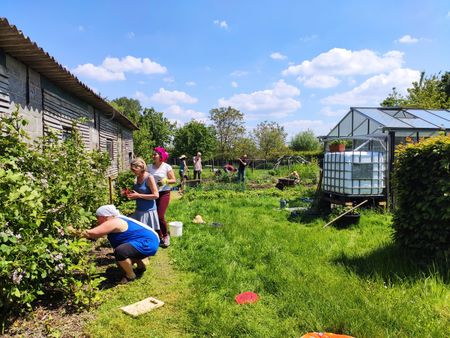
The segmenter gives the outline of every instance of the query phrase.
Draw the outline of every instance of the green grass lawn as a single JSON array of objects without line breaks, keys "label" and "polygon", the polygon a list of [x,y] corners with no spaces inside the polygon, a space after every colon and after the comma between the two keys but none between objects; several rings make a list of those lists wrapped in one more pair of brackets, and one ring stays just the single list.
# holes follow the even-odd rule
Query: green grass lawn
[{"label": "green grass lawn", "polygon": [[[448,284],[448,268],[416,265],[409,255],[396,248],[391,239],[390,215],[364,210],[359,225],[345,230],[337,230],[331,226],[323,230],[325,220],[317,219],[307,224],[289,221],[289,212],[278,209],[280,196],[290,199],[309,194],[302,187],[280,192],[271,190],[243,192],[215,191],[188,192],[182,199],[172,202],[168,211],[168,219],[183,221],[183,237],[174,238],[171,248],[159,252],[151,261],[152,267],[138,282],[104,291],[104,302],[97,312],[97,319],[87,325],[86,332],[95,337],[151,337],[202,336],[231,337],[298,337],[307,332],[324,331],[349,334],[358,337],[447,337],[450,330],[450,294]],[[166,306],[135,319],[130,318],[120,312],[119,307],[150,296],[166,301]],[[237,305],[233,297],[246,290],[259,293],[260,301],[252,305]],[[201,214],[207,223],[198,225],[190,222],[196,214]],[[223,227],[212,227],[210,222],[221,222]]]}]

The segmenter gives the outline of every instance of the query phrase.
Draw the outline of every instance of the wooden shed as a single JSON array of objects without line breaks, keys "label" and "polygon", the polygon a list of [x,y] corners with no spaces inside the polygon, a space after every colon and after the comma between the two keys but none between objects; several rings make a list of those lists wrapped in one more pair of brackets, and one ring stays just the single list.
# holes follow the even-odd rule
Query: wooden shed
[{"label": "wooden shed", "polygon": [[132,131],[139,129],[133,123],[87,86],[81,82],[51,56],[33,42],[4,18],[0,18],[0,114],[6,114],[12,111],[19,104],[20,113],[30,122],[26,129],[32,140],[42,136],[51,129],[59,130],[62,139],[71,133],[73,121],[83,117],[83,122],[77,124],[77,128],[81,134],[87,149],[98,149],[110,153],[111,163],[107,174],[114,177],[121,171],[129,168],[129,163],[133,156],[133,144]]}]

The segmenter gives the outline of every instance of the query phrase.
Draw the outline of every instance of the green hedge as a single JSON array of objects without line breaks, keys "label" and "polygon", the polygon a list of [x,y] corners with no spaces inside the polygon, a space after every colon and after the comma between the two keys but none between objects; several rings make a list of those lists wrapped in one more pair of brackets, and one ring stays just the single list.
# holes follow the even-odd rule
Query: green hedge
[{"label": "green hedge", "polygon": [[396,200],[396,209],[394,213],[394,239],[402,246],[428,257],[448,257],[450,252],[450,136],[439,136],[423,140],[415,144],[411,143],[399,146],[396,151],[396,157],[394,177],[394,185]]},{"label": "green hedge", "polygon": [[3,328],[10,316],[19,314],[22,310],[31,309],[36,300],[57,298],[64,300],[67,305],[88,306],[96,301],[96,290],[100,282],[95,273],[95,267],[87,254],[93,245],[86,240],[68,236],[68,224],[78,229],[89,228],[95,219],[94,215],[95,209],[106,201],[107,191],[105,172],[109,162],[106,156],[98,152],[89,152],[84,149],[79,135],[76,131],[67,142],[59,142],[57,135],[50,135],[41,143],[32,144],[24,142],[27,137],[22,127],[27,124],[16,111],[10,116],[0,116],[0,209],[0,322]]}]

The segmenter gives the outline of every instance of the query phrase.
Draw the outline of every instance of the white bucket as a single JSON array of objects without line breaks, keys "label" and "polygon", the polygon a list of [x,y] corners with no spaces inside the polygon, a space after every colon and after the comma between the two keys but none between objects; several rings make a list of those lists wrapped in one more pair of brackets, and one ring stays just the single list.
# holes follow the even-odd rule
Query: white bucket
[{"label": "white bucket", "polygon": [[183,223],[179,221],[172,221],[174,222],[169,222],[170,230],[170,235],[173,237],[178,237],[182,236],[182,231]]}]

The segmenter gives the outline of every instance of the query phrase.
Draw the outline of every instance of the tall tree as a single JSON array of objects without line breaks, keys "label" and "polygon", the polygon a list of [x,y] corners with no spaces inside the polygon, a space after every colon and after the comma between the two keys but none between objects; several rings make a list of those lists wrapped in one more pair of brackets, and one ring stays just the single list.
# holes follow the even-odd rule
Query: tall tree
[{"label": "tall tree", "polygon": [[389,107],[394,107],[398,106],[407,107],[413,107],[433,109],[446,109],[450,108],[450,73],[446,72],[440,77],[437,75],[426,77],[424,72],[422,72],[420,80],[417,82],[413,82],[411,87],[407,89],[408,94],[404,97],[397,92],[395,88],[381,104],[382,106]]},{"label": "tall tree", "polygon": [[286,152],[286,140],[287,134],[282,126],[275,122],[264,121],[258,124],[256,128],[254,129],[254,133],[259,152],[263,158],[269,158],[281,155]]},{"label": "tall tree", "polygon": [[125,97],[121,97],[110,102],[112,105],[126,116],[139,127],[139,130],[133,132],[134,153],[137,156],[143,157],[147,162],[151,159],[152,149],[156,146],[167,146],[171,143],[175,129],[175,124],[170,122],[167,118],[165,118],[162,112],[157,112],[152,108],[146,108],[142,111],[142,106],[138,100]]},{"label": "tall tree", "polygon": [[194,156],[199,151],[201,152],[204,159],[212,158],[216,148],[216,137],[214,129],[212,126],[208,126],[198,121],[193,120],[176,130],[173,142],[175,156],[179,156],[183,154],[187,155],[188,158],[192,158],[188,155]]},{"label": "tall tree", "polygon": [[237,140],[245,135],[244,118],[244,114],[238,110],[231,107],[226,108],[224,107],[212,109],[210,112],[210,118],[213,123],[214,129],[215,129],[218,142],[217,155],[223,159],[228,159],[233,157],[233,148]]},{"label": "tall tree", "polygon": [[236,140],[233,148],[233,152],[229,160],[236,159],[244,155],[244,154],[248,155],[249,158],[254,158],[257,154],[257,148],[255,140],[249,136],[245,136]]},{"label": "tall tree", "polygon": [[441,80],[437,75],[433,75],[427,78],[423,75],[420,82],[413,82],[412,87],[407,89],[408,93],[407,98],[407,102],[408,106],[433,109],[446,108],[450,108],[450,102],[448,97],[445,91],[445,87],[443,88]]},{"label": "tall tree", "polygon": [[396,87],[392,87],[392,91],[387,97],[387,98],[382,101],[381,104],[382,107],[401,107],[406,105],[406,101],[405,97],[400,94],[397,90]]},{"label": "tall tree", "polygon": [[291,141],[290,148],[296,151],[311,151],[318,150],[320,146],[320,143],[316,136],[315,136],[313,131],[308,129],[307,131],[304,131],[297,134],[293,137]]},{"label": "tall tree", "polygon": [[122,97],[115,99],[110,102],[113,107],[122,113],[127,117],[134,123],[137,124],[141,115],[142,109],[140,102],[136,99],[129,98],[125,97]]}]

